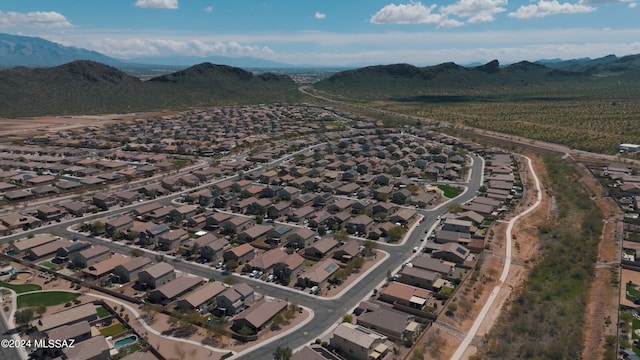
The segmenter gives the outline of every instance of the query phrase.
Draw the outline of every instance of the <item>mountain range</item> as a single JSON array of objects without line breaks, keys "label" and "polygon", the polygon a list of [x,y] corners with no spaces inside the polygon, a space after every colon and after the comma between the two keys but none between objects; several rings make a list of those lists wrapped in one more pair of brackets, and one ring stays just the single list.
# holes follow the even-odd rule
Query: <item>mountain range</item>
[{"label": "mountain range", "polygon": [[[0,33],[0,67],[14,67],[18,66],[35,67],[52,67],[78,60],[89,60],[128,70],[132,67],[153,65],[175,67],[187,67],[192,65],[206,62],[243,68],[258,69],[292,69],[297,68],[322,67],[315,65],[293,65],[259,58],[245,57],[206,56],[206,57],[176,55],[172,56],[156,57],[149,56],[126,59],[117,59],[94,51],[63,45],[40,38],[15,35]],[[589,70],[593,72],[598,71],[607,72],[612,68],[615,72],[629,67],[623,63],[631,59],[637,64],[637,55],[618,57],[614,55],[608,55],[597,59],[585,58],[567,60],[557,59],[547,59],[534,62],[548,67],[581,72]],[[357,66],[349,66],[353,68]]]}]

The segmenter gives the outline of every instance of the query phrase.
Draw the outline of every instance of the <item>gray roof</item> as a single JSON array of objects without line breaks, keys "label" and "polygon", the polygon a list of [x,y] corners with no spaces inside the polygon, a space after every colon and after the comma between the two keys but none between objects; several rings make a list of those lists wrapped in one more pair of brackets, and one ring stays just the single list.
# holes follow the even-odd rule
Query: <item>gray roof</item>
[{"label": "gray roof", "polygon": [[358,324],[362,323],[365,326],[371,326],[382,331],[387,331],[399,334],[403,333],[408,323],[414,317],[409,314],[381,307],[370,312],[366,312],[360,315],[357,320]]},{"label": "gray roof", "polygon": [[203,282],[203,279],[199,277],[189,277],[185,276],[183,277],[177,278],[169,282],[152,291],[162,294],[166,299],[172,299],[194,287]]},{"label": "gray roof", "polygon": [[161,262],[159,263],[154,265],[144,270],[143,271],[149,274],[152,278],[157,279],[169,273],[174,271],[174,267],[171,265],[165,262]]},{"label": "gray roof", "polygon": [[82,321],[75,324],[69,325],[64,325],[54,329],[47,332],[48,339],[55,339],[62,340],[71,339],[84,334],[92,332],[88,321]]},{"label": "gray roof", "polygon": [[109,346],[106,340],[103,336],[96,336],[79,343],[75,343],[73,347],[63,348],[62,351],[67,359],[72,360],[82,360],[91,359],[98,356],[103,353],[108,353],[109,349]]},{"label": "gray roof", "polygon": [[144,267],[151,263],[150,259],[143,256],[139,257],[136,257],[125,263],[119,266],[130,272]]}]

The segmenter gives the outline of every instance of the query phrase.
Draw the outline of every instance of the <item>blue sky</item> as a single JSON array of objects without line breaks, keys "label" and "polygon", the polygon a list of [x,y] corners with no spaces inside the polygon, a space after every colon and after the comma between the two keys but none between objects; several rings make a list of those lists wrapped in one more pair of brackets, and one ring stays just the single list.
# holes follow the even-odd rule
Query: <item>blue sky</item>
[{"label": "blue sky", "polygon": [[623,55],[640,53],[640,9],[635,0],[451,0],[444,1],[364,0],[113,0],[106,1],[72,0],[0,0],[0,32],[40,37],[67,45],[90,49],[118,58],[185,55],[198,56],[251,56],[292,64],[343,65],[384,64],[405,62],[417,65],[429,65],[450,61],[462,64],[499,59],[502,63],[549,58],[599,57],[609,54]]}]

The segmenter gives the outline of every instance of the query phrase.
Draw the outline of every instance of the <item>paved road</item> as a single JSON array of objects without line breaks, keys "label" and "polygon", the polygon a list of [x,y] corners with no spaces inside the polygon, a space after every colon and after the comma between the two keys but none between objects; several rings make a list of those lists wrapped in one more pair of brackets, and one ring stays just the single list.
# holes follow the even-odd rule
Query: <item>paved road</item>
[{"label": "paved road", "polygon": [[[374,269],[337,299],[327,300],[304,293],[289,290],[260,281],[236,275],[239,279],[255,287],[257,291],[265,295],[283,298],[291,302],[311,308],[315,314],[314,320],[307,324],[295,332],[282,337],[278,340],[237,357],[239,359],[269,359],[277,346],[285,345],[294,348],[304,345],[313,341],[340,320],[343,315],[348,312],[362,300],[369,295],[373,288],[385,280],[388,271],[394,271],[415,254],[412,249],[425,243],[420,241],[425,237],[425,232],[432,228],[437,220],[437,216],[445,214],[448,206],[441,206],[432,210],[419,210],[425,217],[424,222],[416,227],[405,243],[399,246],[388,246],[381,243],[379,247],[392,255],[381,265]],[[471,155],[473,159],[470,180],[466,185],[468,189],[453,201],[460,203],[468,201],[475,197],[483,179],[483,172],[484,162],[479,156]],[[104,245],[117,252],[130,254],[131,247],[115,242],[81,236],[65,230],[72,222],[51,225],[46,231],[54,231],[60,235],[66,237],[77,236],[81,239],[85,239],[93,243]],[[217,270],[192,263],[182,261],[176,262],[169,260],[176,269],[182,271],[207,278],[222,279],[221,273]],[[24,237],[24,233],[2,238],[3,242],[13,239]],[[162,199],[163,203],[179,197],[179,193]],[[145,255],[155,261],[155,254],[145,253]],[[83,218],[73,221],[77,223],[88,220]],[[104,217],[106,213],[100,213],[98,217]],[[282,159],[274,163],[279,164]]]},{"label": "paved road", "polygon": [[[6,348],[0,347],[0,359],[5,360],[18,360],[22,359],[22,358],[16,348]],[[6,339],[11,341],[13,339],[10,332],[8,331],[8,327],[3,317],[0,315],[0,339],[2,340]]]}]

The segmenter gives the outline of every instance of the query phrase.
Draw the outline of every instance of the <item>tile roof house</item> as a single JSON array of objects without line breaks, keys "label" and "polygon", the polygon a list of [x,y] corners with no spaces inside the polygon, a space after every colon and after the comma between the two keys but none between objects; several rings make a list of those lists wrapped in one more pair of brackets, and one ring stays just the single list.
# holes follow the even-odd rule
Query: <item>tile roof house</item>
[{"label": "tile roof house", "polygon": [[332,238],[328,237],[320,240],[312,244],[305,248],[304,253],[306,257],[310,257],[316,259],[320,259],[327,255],[330,251],[339,245],[339,242]]},{"label": "tile roof house", "polygon": [[204,280],[200,277],[196,277],[182,276],[184,277],[176,278],[156,288],[149,293],[149,298],[152,302],[166,304],[174,300],[180,296],[190,291],[201,284]]},{"label": "tile roof house", "polygon": [[355,240],[348,240],[345,244],[341,245],[334,253],[332,257],[343,262],[347,262],[359,255],[362,251],[359,243]]},{"label": "tile roof house", "polygon": [[216,297],[228,288],[223,283],[215,281],[211,281],[181,299],[177,303],[177,308],[184,310],[193,310],[198,309],[204,312],[210,311],[215,303],[215,297]]},{"label": "tile roof house", "polygon": [[81,251],[72,255],[71,260],[76,266],[80,268],[84,268],[106,259],[110,257],[110,250],[106,246],[98,245]]},{"label": "tile roof house", "polygon": [[349,357],[349,359],[360,360],[383,359],[385,355],[389,352],[389,347],[384,343],[388,340],[385,336],[374,331],[361,326],[348,323],[342,323],[334,329],[330,342],[331,347],[338,350],[339,353]]},{"label": "tile roof house", "polygon": [[106,360],[111,358],[110,353],[110,347],[104,336],[99,335],[78,343],[75,343],[73,347],[67,347],[62,349],[62,352],[65,359],[72,360]]},{"label": "tile roof house", "polygon": [[96,310],[97,306],[91,303],[86,303],[81,305],[69,308],[50,314],[45,315],[39,319],[34,320],[32,323],[37,330],[42,333],[55,328],[65,325],[71,325],[83,321],[88,321],[90,322],[97,319],[97,312]]},{"label": "tile roof house", "polygon": [[245,283],[238,283],[225,291],[216,297],[217,309],[223,313],[229,315],[233,315],[238,313],[253,303],[255,298],[254,289],[249,285]]},{"label": "tile roof house", "polygon": [[263,298],[263,299],[251,306],[250,308],[234,318],[231,328],[232,330],[237,332],[244,327],[250,328],[254,334],[265,328],[266,325],[277,315],[288,308],[288,303],[283,300],[271,298]]},{"label": "tile roof house", "polygon": [[169,264],[164,262],[159,263],[154,265],[146,268],[138,272],[138,281],[143,287],[154,288],[158,287],[162,285],[175,278],[175,271],[173,266]]},{"label": "tile roof house", "polygon": [[415,333],[415,317],[406,313],[380,306],[377,308],[362,314],[357,318],[357,324],[378,332],[394,340],[403,340]]},{"label": "tile roof house", "polygon": [[123,264],[119,265],[114,268],[114,273],[118,278],[121,283],[126,283],[131,281],[137,278],[138,273],[151,264],[151,260],[146,257],[136,257]]},{"label": "tile roof house", "polygon": [[297,228],[288,234],[287,239],[288,237],[288,242],[289,246],[296,248],[305,248],[310,245],[313,241],[316,234],[317,233],[307,228]]},{"label": "tile roof house", "polygon": [[336,261],[331,259],[328,259],[317,263],[303,273],[298,276],[297,285],[304,287],[308,287],[319,286],[331,277],[334,273],[340,269],[340,267]]},{"label": "tile roof house", "polygon": [[223,252],[223,258],[225,262],[232,260],[236,261],[239,265],[244,264],[248,262],[254,258],[256,254],[254,247],[249,244],[245,243],[240,245],[236,247],[233,247]]},{"label": "tile roof house", "polygon": [[179,247],[181,242],[188,239],[188,233],[183,229],[176,229],[167,231],[158,236],[157,242],[160,250],[171,251],[177,250]]}]

